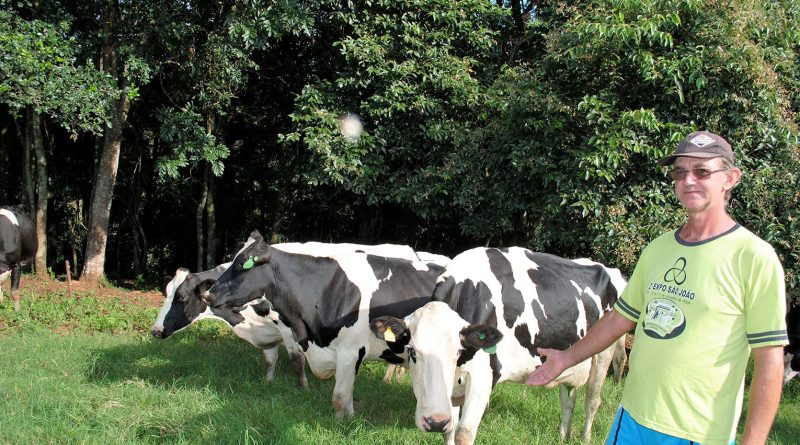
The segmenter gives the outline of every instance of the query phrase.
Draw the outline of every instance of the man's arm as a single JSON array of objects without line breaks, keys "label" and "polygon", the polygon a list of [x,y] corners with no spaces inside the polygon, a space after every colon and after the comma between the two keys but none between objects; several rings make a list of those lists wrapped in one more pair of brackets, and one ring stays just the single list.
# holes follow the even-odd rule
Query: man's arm
[{"label": "man's arm", "polygon": [[530,373],[525,384],[538,386],[545,385],[557,377],[566,369],[606,349],[621,336],[635,327],[635,323],[626,318],[615,310],[611,310],[596,322],[587,335],[565,351],[541,348],[537,352],[548,359],[543,364]]},{"label": "man's arm", "polygon": [[750,396],[748,413],[741,445],[761,445],[765,444],[777,411],[781,396],[783,373],[783,346],[766,346],[753,349],[755,362],[754,374],[750,386]]}]

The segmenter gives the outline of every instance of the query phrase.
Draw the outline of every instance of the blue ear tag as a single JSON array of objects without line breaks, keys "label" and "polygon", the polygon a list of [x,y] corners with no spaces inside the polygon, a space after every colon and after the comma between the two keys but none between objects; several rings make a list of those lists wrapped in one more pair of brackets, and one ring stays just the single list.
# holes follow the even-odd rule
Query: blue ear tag
[{"label": "blue ear tag", "polygon": [[483,348],[484,351],[489,354],[495,354],[497,350],[497,349],[496,345],[492,345],[491,347]]},{"label": "blue ear tag", "polygon": [[258,261],[258,256],[254,256],[256,257],[250,256],[247,261],[243,263],[242,268],[245,270],[249,269],[253,267],[256,261]]}]

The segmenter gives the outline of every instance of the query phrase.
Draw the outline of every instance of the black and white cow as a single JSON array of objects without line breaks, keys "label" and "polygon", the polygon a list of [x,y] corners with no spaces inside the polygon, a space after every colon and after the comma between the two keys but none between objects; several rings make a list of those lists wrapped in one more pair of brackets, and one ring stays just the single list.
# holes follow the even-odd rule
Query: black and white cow
[{"label": "black and white cow", "polygon": [[273,380],[279,353],[278,348],[281,343],[285,345],[290,359],[293,372],[297,375],[299,384],[303,389],[308,387],[305,371],[305,359],[302,351],[293,339],[291,332],[278,318],[276,313],[262,310],[256,306],[248,306],[235,311],[228,309],[210,309],[201,296],[232,263],[227,263],[210,270],[197,273],[189,273],[188,269],[179,268],[174,278],[166,285],[164,303],[150,332],[157,338],[164,339],[198,321],[205,319],[219,319],[229,323],[235,334],[256,347],[262,349],[265,360],[267,380]]},{"label": "black and white cow", "polygon": [[11,293],[16,312],[20,309],[20,301],[19,290],[22,266],[26,265],[35,257],[38,247],[38,241],[34,225],[25,213],[20,208],[4,206],[0,208],[0,303],[3,303],[2,283],[10,274],[11,278]]},{"label": "black and white cow", "polygon": [[[300,386],[304,388],[308,386],[304,370],[305,359],[303,352],[294,341],[290,330],[280,320],[277,314],[262,305],[248,305],[236,311],[209,308],[201,296],[232,263],[226,263],[208,271],[192,274],[185,268],[180,268],[165,287],[165,300],[151,331],[156,338],[164,339],[198,321],[205,319],[221,319],[229,323],[237,336],[257,347],[261,348],[265,359],[267,380],[273,380],[278,354],[278,346],[282,341],[287,349],[292,365],[292,369],[298,377]],[[366,245],[343,243],[337,244],[314,242],[305,243],[281,243],[272,246],[284,251],[321,256],[357,251],[415,260],[418,254],[408,246],[390,244]],[[402,378],[404,368],[389,366],[383,381],[389,382],[393,375],[398,379]],[[421,255],[433,255],[421,251]]]},{"label": "black and white cow", "polygon": [[786,318],[787,327],[787,331],[789,339],[789,344],[785,348],[785,362],[784,385],[800,373],[800,302],[793,302],[789,307]]},{"label": "black and white cow", "polygon": [[307,361],[315,376],[325,379],[335,375],[335,386],[332,401],[337,418],[344,419],[353,416],[352,392],[355,376],[363,360],[383,359],[390,363],[401,365],[404,361],[403,349],[394,350],[385,341],[370,334],[369,321],[377,317],[389,315],[401,317],[409,314],[430,300],[436,281],[443,268],[438,264],[360,253],[349,253],[326,257],[320,257],[284,252],[267,244],[255,230],[244,248],[235,257],[232,265],[208,291],[207,299],[214,308],[236,307],[265,295],[274,309],[291,329],[295,338],[305,352]]},{"label": "black and white cow", "polygon": [[[405,318],[382,317],[372,321],[371,328],[377,338],[394,339],[393,348],[406,347],[410,358],[409,369],[417,402],[415,419],[418,429],[428,432],[443,432],[447,444],[472,444],[494,385],[505,380],[522,382],[541,362],[537,347],[565,349],[583,337],[591,326],[613,305],[626,283],[619,271],[584,259],[570,260],[517,247],[507,249],[479,248],[466,251],[453,258],[440,278],[432,301]],[[600,390],[616,348],[625,348],[621,340],[606,351],[564,372],[551,386],[561,385],[562,419],[561,438],[568,439],[576,387],[587,384],[586,419],[583,432],[583,440],[588,440],[594,415],[599,405]]]}]

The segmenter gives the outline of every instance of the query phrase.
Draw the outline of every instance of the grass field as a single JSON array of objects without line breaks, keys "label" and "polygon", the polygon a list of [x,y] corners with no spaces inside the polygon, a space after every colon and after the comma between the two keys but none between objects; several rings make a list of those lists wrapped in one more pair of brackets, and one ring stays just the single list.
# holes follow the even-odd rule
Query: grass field
[{"label": "grass field", "polygon": [[[333,380],[320,381],[309,375],[310,390],[298,389],[284,352],[274,382],[265,381],[261,352],[232,335],[221,322],[204,321],[166,340],[154,340],[146,333],[156,314],[156,308],[85,295],[70,299],[59,293],[35,294],[23,291],[23,311],[14,314],[7,300],[0,308],[0,444],[142,444],[146,443],[303,444],[441,444],[441,435],[420,433],[413,424],[415,402],[408,379],[402,384],[382,384],[384,363],[368,362],[362,368],[355,385],[356,419],[342,424],[335,420],[330,402]],[[497,386],[479,430],[476,444],[557,444],[559,416],[558,391],[505,383]],[[800,444],[800,380],[786,386],[784,398],[769,444]],[[622,390],[608,379],[604,388],[603,402],[597,416],[592,443],[602,443]],[[578,437],[584,414],[580,400],[572,433]]]}]

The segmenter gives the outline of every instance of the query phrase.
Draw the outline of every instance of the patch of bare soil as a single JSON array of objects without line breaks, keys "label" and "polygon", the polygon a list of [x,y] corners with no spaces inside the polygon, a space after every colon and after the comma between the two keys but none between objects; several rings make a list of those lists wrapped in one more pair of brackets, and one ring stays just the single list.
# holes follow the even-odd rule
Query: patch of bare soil
[{"label": "patch of bare soil", "polygon": [[157,290],[146,291],[106,286],[97,284],[71,280],[69,284],[65,281],[52,279],[53,278],[27,274],[22,276],[20,289],[38,293],[61,292],[66,295],[70,292],[76,296],[91,295],[100,299],[115,299],[121,302],[137,304],[146,307],[160,307],[163,302],[163,294]]}]

